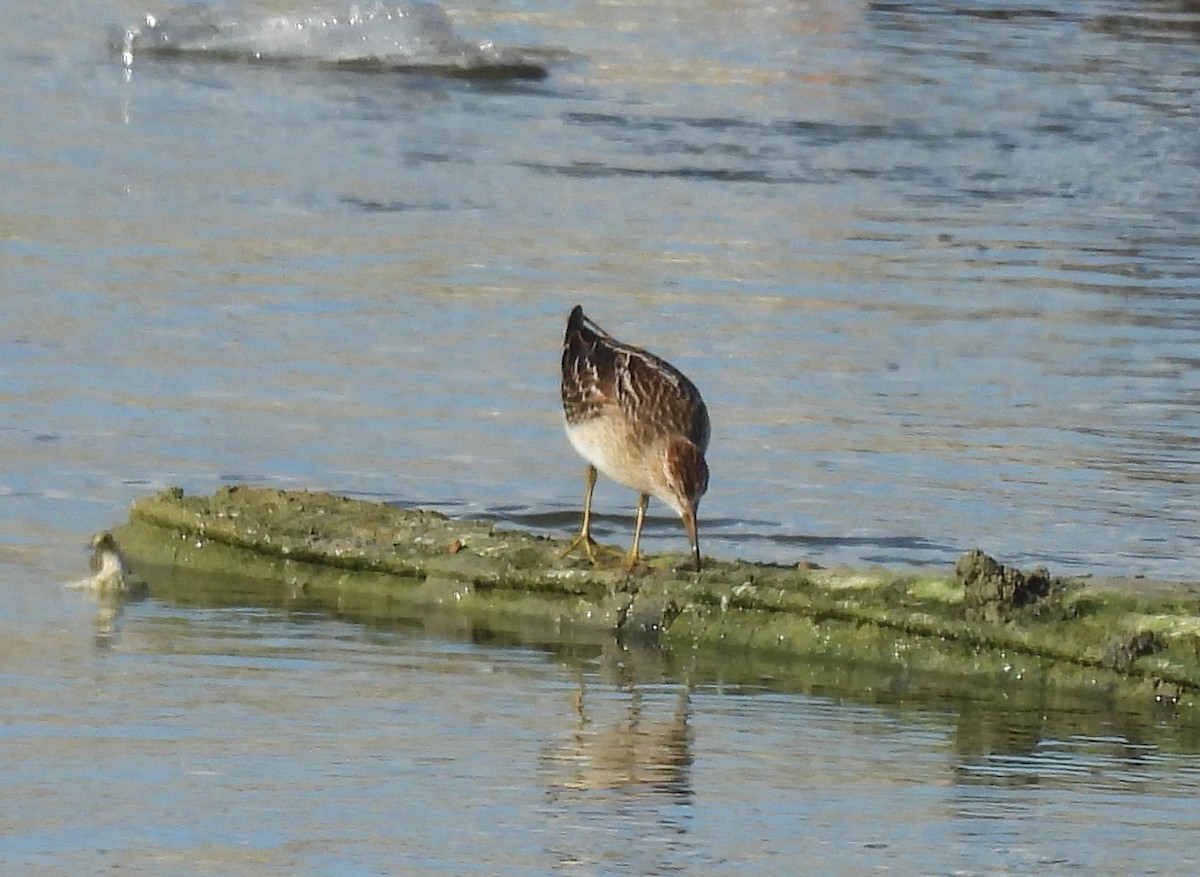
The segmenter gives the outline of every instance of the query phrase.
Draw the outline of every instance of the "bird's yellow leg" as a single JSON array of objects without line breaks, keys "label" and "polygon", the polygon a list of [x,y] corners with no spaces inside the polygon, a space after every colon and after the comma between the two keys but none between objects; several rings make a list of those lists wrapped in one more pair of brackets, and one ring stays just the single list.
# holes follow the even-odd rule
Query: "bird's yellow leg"
[{"label": "bird's yellow leg", "polygon": [[632,570],[637,564],[639,560],[640,537],[644,522],[649,498],[649,494],[641,494],[638,501],[634,537],[632,546],[626,562],[629,569]]},{"label": "bird's yellow leg", "polygon": [[560,558],[565,557],[578,547],[582,545],[584,552],[593,564],[597,562],[595,554],[597,544],[590,535],[591,506],[594,489],[597,479],[597,469],[589,464],[585,474],[585,498],[582,524],[580,532],[560,554]]}]

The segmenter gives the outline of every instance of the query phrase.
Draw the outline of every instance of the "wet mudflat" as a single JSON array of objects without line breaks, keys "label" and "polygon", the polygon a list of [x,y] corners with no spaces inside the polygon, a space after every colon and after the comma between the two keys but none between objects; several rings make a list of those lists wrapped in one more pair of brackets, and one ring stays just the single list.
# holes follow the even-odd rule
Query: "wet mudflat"
[{"label": "wet mudflat", "polygon": [[[285,593],[268,604],[226,582],[208,603],[151,596],[114,617],[62,584],[84,574],[90,535],[125,519],[131,501],[175,484],[201,496],[233,482],[329,490],[564,536],[577,524],[582,470],[560,431],[555,368],[562,320],[578,301],[614,332],[666,355],[698,383],[713,414],[712,486],[700,510],[706,553],[781,563],[948,564],[974,544],[1021,568],[1196,581],[1197,341],[1196,15],[1180,2],[984,3],[512,3],[450,7],[456,33],[512,46],[562,46],[579,55],[536,83],[470,83],[427,77],[172,60],[124,68],[105,43],[108,30],[151,12],[142,1],[9,4],[0,43],[0,327],[0,754],[8,776],[0,812],[0,866],[21,873],[724,873],[1195,874],[1197,742],[1169,705],[1057,700],[1017,679],[977,690],[944,690],[906,674],[903,654],[882,655],[876,668],[760,666],[735,650],[713,666],[619,651],[609,642],[514,644],[494,632],[317,611]],[[597,536],[628,545],[634,497],[601,483]],[[648,548],[681,551],[679,521],[652,505]]]}]

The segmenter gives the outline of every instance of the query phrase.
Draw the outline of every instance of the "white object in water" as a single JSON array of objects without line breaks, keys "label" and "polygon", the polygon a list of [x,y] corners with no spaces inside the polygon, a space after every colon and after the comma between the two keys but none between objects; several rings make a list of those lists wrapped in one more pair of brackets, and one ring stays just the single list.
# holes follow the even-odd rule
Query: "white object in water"
[{"label": "white object in water", "polygon": [[127,566],[116,542],[111,533],[104,532],[97,535],[92,541],[93,553],[91,564],[94,575],[69,584],[69,588],[105,593],[127,592],[131,590],[131,582]]}]

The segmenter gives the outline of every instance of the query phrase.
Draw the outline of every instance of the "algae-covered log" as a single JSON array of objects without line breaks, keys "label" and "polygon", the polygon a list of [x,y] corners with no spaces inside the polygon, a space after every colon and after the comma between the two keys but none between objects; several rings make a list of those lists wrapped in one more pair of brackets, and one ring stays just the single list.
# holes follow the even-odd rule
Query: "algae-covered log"
[{"label": "algae-covered log", "polygon": [[1067,685],[1109,688],[1192,701],[1191,691],[1200,686],[1200,589],[1182,585],[1150,587],[1150,583],[1053,579],[1044,570],[1025,575],[976,551],[964,556],[956,570],[905,574],[884,570],[815,570],[709,559],[700,575],[679,567],[682,557],[656,556],[631,574],[618,567],[593,567],[583,558],[559,558],[563,542],[424,511],[318,493],[233,486],[206,497],[186,497],[178,488],[138,501],[115,534],[134,570],[149,580],[152,590],[187,601],[187,587],[219,587],[222,580],[283,590],[334,610],[350,605],[401,607],[465,618],[484,617],[536,637],[577,634],[644,638],[675,648],[735,647],[869,664],[895,664],[940,674],[1016,678],[1035,669]]}]

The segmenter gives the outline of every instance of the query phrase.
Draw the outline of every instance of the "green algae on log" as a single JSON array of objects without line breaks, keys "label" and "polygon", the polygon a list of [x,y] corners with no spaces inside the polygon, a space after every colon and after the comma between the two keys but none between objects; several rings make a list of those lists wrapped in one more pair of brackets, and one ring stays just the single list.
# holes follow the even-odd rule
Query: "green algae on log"
[{"label": "green algae on log", "polygon": [[134,503],[128,523],[113,532],[132,566],[152,587],[180,570],[213,581],[223,576],[303,594],[308,601],[334,609],[355,601],[379,600],[413,611],[448,612],[506,623],[538,637],[585,633],[591,637],[634,637],[674,648],[736,647],[867,664],[901,664],[914,671],[1002,679],[1049,672],[1059,684],[1172,699],[1190,707],[1200,683],[1200,587],[1135,580],[1053,579],[1041,569],[1027,575],[975,551],[963,556],[956,571],[818,570],[708,559],[702,574],[676,568],[687,561],[681,556],[652,556],[632,576],[619,568],[593,567],[581,558],[559,559],[564,542],[426,511],[405,509],[323,493],[231,486],[208,497],[187,497],[176,487]]}]

